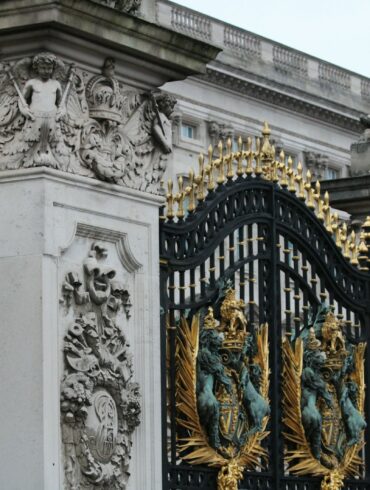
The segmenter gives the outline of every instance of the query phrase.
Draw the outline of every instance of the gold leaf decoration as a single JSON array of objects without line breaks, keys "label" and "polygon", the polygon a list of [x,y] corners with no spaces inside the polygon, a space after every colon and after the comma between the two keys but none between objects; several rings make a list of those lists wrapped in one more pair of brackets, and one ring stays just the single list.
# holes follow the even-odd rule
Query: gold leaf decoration
[{"label": "gold leaf decoration", "polygon": [[[191,328],[185,318],[181,319],[179,330],[176,358],[177,373],[176,378],[177,423],[189,432],[189,436],[178,438],[178,449],[183,460],[194,465],[204,465],[219,468],[218,483],[218,490],[238,490],[238,481],[242,478],[244,469],[260,467],[267,458],[267,453],[261,444],[263,440],[268,434],[266,428],[268,421],[267,415],[262,422],[262,431],[252,433],[240,450],[236,450],[229,456],[225,454],[221,454],[210,445],[206,434],[201,424],[197,410],[196,379],[197,357],[199,349],[199,336],[200,326],[199,313],[192,318]],[[252,361],[260,365],[262,372],[260,390],[261,395],[268,401],[269,381],[269,363],[268,324],[263,324],[260,328],[257,335],[257,353]]]}]

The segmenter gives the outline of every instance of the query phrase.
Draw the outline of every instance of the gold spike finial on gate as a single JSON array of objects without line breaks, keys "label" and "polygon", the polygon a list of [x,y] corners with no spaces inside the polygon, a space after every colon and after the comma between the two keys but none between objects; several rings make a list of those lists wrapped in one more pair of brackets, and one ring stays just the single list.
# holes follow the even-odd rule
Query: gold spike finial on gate
[{"label": "gold spike finial on gate", "polygon": [[186,187],[185,192],[189,197],[188,210],[189,213],[192,213],[196,208],[195,192],[194,177],[194,173],[193,169],[189,169],[189,185]]},{"label": "gold spike finial on gate", "polygon": [[350,259],[349,246],[349,241],[347,235],[347,224],[345,223],[343,223],[341,229],[340,236],[341,234],[340,239],[342,247],[343,255],[346,259]]},{"label": "gold spike finial on gate", "polygon": [[243,142],[241,136],[239,136],[238,141],[238,147],[237,166],[237,176],[240,177],[242,176],[244,172],[243,169]]},{"label": "gold spike finial on gate", "polygon": [[254,172],[256,176],[260,176],[263,172],[263,170],[261,164],[261,156],[262,158],[261,149],[261,141],[259,137],[256,138],[256,144],[255,142],[256,149],[254,157],[255,158],[256,166]]},{"label": "gold spike finial on gate", "polygon": [[213,173],[214,169],[213,156],[213,149],[212,145],[209,145],[208,150],[208,164],[206,170],[206,171],[208,178],[208,182],[207,187],[208,191],[212,192],[215,188],[214,176]]},{"label": "gold spike finial on gate", "polygon": [[233,164],[232,144],[232,141],[230,137],[229,137],[227,141],[227,155],[226,159],[227,163],[227,179],[230,180],[234,177]]},{"label": "gold spike finial on gate", "polygon": [[252,141],[251,137],[248,137],[247,140],[247,150],[246,154],[247,164],[246,169],[245,171],[247,176],[251,176],[253,173],[253,168],[252,164],[253,160]]},{"label": "gold spike finial on gate", "polygon": [[336,244],[339,248],[341,248],[340,233],[339,222],[339,218],[338,213],[334,213],[332,220],[331,226],[333,231],[334,237],[333,237]]},{"label": "gold spike finial on gate", "polygon": [[350,263],[353,265],[359,265],[359,262],[357,257],[358,253],[358,247],[356,243],[356,235],[354,230],[352,230],[350,237],[350,242],[349,247],[351,255],[351,258]]},{"label": "gold spike finial on gate", "polygon": [[359,266],[360,270],[368,271],[367,261],[368,257],[368,248],[365,242],[365,233],[361,231],[360,236],[360,242],[358,248],[358,255],[357,257],[359,262]]},{"label": "gold spike finial on gate", "polygon": [[261,159],[262,163],[269,167],[273,161],[275,156],[275,151],[272,145],[271,144],[269,137],[270,137],[271,131],[267,122],[265,120],[262,131],[263,140],[262,138],[261,153]]},{"label": "gold spike finial on gate", "polygon": [[168,190],[166,197],[167,203],[167,211],[166,215],[167,219],[173,219],[175,215],[174,212],[174,202],[173,187],[173,183],[171,179],[169,179],[167,184]]},{"label": "gold spike finial on gate", "polygon": [[178,209],[176,215],[179,219],[183,218],[185,214],[184,211],[184,203],[185,193],[183,187],[183,177],[179,175],[178,180],[178,192],[175,196],[175,200],[178,204]]},{"label": "gold spike finial on gate", "polygon": [[292,193],[295,193],[296,191],[295,180],[295,176],[293,168],[293,160],[290,155],[288,158],[287,164],[288,164],[287,174],[289,182],[288,191]]},{"label": "gold spike finial on gate", "polygon": [[305,187],[307,194],[307,207],[313,210],[315,209],[315,205],[313,199],[313,189],[311,183],[311,179],[312,179],[310,170],[308,170],[306,174],[306,182]]},{"label": "gold spike finial on gate", "polygon": [[220,185],[221,185],[225,182],[224,167],[223,148],[223,144],[221,140],[220,140],[218,145],[219,157],[218,161],[216,161],[218,166],[219,174],[217,179],[217,183]]},{"label": "gold spike finial on gate", "polygon": [[326,228],[329,233],[333,233],[332,220],[330,208],[329,195],[328,191],[326,191],[324,195],[324,204],[323,208],[325,219],[325,226]]},{"label": "gold spike finial on gate", "polygon": [[204,167],[204,157],[202,153],[200,153],[199,158],[199,173],[194,179],[194,180],[197,185],[197,199],[200,201],[204,201],[205,197],[205,184],[204,180],[205,176]]},{"label": "gold spike finial on gate", "polygon": [[324,210],[326,211],[324,207],[324,202],[321,198],[321,188],[319,180],[317,180],[315,184],[315,188],[314,199],[316,200],[317,204],[317,217],[320,221],[324,222]]},{"label": "gold spike finial on gate", "polygon": [[297,173],[295,177],[295,179],[298,184],[298,193],[297,197],[301,200],[305,200],[304,186],[303,171],[302,163],[300,162],[298,162],[297,169]]},{"label": "gold spike finial on gate", "polygon": [[287,174],[287,169],[285,163],[285,154],[283,150],[282,149],[279,155],[279,168],[281,172],[280,179],[280,186],[284,188],[288,187]]},{"label": "gold spike finial on gate", "polygon": [[[272,170],[271,173],[271,180],[275,183],[279,182],[278,172],[278,168],[279,162],[275,160],[275,157],[271,165]],[[275,152],[275,149],[274,150]]]}]

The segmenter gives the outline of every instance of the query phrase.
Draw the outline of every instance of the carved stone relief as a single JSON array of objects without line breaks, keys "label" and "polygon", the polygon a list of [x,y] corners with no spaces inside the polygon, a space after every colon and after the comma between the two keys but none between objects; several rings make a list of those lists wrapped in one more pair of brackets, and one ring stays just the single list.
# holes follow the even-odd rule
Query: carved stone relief
[{"label": "carved stone relief", "polygon": [[309,151],[304,153],[305,158],[305,162],[307,169],[309,169],[313,178],[321,180],[325,178],[326,171],[328,167],[329,159],[327,155],[322,154]]},{"label": "carved stone relief", "polygon": [[105,181],[151,192],[158,192],[161,178],[167,166],[168,157],[172,151],[172,134],[170,118],[176,101],[172,96],[162,93],[145,93],[122,86],[114,76],[115,61],[107,58],[101,74],[87,79],[82,72],[72,65],[67,65],[51,53],[42,53],[32,58],[25,58],[11,65],[0,65],[0,170],[44,166],[92,177]]},{"label": "carved stone relief", "polygon": [[208,133],[210,138],[210,142],[214,148],[214,151],[217,152],[217,148],[219,141],[222,141],[225,145],[229,137],[232,141],[235,135],[235,132],[233,127],[229,125],[215,121],[208,121]]},{"label": "carved stone relief", "polygon": [[143,0],[92,0],[95,2],[120,11],[123,12],[133,14],[135,15],[138,14],[142,1]]},{"label": "carved stone relief", "polygon": [[107,250],[101,242],[94,242],[89,253],[82,266],[82,275],[79,271],[67,272],[62,288],[63,303],[67,311],[72,307],[73,319],[64,338],[64,371],[61,387],[62,439],[64,450],[65,490],[93,489],[125,489],[129,476],[129,464],[133,431],[139,425],[140,409],[139,385],[133,381],[132,355],[129,350],[129,346],[118,320],[118,313],[122,307],[128,318],[131,305],[127,288],[116,279],[116,271],[105,264],[107,257]]}]

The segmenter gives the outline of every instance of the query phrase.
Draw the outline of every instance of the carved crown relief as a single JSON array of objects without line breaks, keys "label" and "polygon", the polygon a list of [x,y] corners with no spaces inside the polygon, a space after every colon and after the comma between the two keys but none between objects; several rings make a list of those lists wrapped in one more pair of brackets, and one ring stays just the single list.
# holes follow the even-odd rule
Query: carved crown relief
[{"label": "carved crown relief", "polygon": [[133,381],[132,356],[129,350],[129,346],[120,324],[119,313],[122,308],[128,319],[131,304],[128,289],[116,279],[116,271],[105,264],[107,257],[107,250],[101,242],[94,242],[82,268],[82,274],[75,272],[68,272],[62,287],[63,302],[68,312],[72,307],[72,320],[64,338],[64,372],[61,389],[62,435],[64,450],[65,490],[88,489],[125,489],[129,476],[129,463],[133,430],[139,425],[140,407],[139,385]]},{"label": "carved crown relief", "polygon": [[167,166],[168,158],[172,151],[172,134],[170,118],[176,102],[172,96],[162,93],[145,93],[122,87],[114,75],[115,61],[109,57],[105,62],[101,75],[91,77],[86,84],[81,72],[73,65],[67,65],[51,53],[42,53],[32,58],[25,58],[11,65],[0,65],[0,170],[45,166],[86,176],[94,177],[101,180],[150,192],[158,192],[160,181]]}]

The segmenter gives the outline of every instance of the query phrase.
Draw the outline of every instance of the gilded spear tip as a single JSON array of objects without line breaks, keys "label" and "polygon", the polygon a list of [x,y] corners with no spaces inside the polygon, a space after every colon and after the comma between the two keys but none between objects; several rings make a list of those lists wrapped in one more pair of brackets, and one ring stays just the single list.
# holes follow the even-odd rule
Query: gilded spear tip
[{"label": "gilded spear tip", "polygon": [[271,134],[271,130],[270,129],[267,121],[264,121],[262,132],[263,135],[265,136],[269,136]]}]

